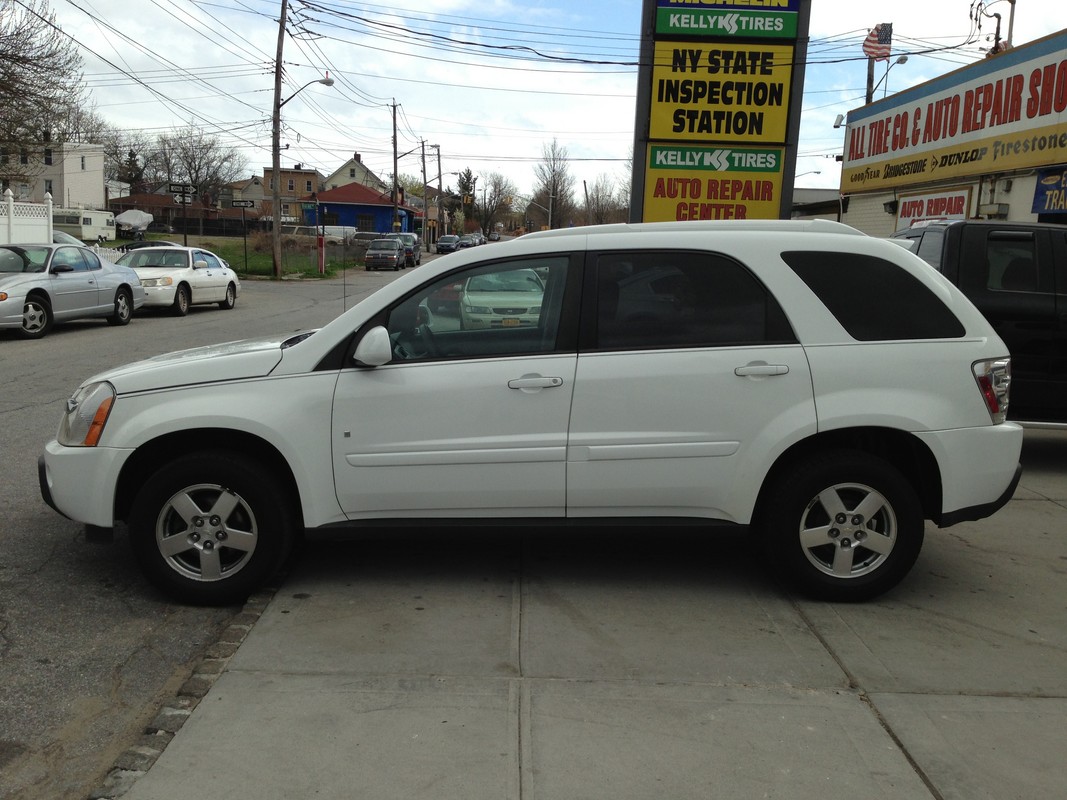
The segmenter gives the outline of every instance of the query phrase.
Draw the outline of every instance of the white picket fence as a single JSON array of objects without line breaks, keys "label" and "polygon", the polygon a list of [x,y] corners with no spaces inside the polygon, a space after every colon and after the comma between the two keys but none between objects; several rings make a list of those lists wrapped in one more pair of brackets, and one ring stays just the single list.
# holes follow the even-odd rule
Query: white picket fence
[{"label": "white picket fence", "polygon": [[43,243],[52,241],[53,217],[53,207],[51,195],[46,193],[44,204],[15,202],[13,192],[7,188],[3,194],[3,201],[0,205],[0,243]]}]

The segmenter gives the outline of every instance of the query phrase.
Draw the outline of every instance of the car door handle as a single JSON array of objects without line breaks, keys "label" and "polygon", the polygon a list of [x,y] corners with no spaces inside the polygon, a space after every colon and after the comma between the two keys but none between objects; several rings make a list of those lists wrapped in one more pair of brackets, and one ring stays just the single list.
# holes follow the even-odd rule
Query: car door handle
[{"label": "car door handle", "polygon": [[735,375],[743,377],[752,376],[770,376],[783,375],[788,373],[789,369],[787,365],[775,365],[763,363],[753,363],[741,367],[737,367],[734,371]]},{"label": "car door handle", "polygon": [[531,376],[524,376],[520,378],[509,380],[508,383],[509,388],[521,390],[560,387],[563,383],[563,379],[559,377]]}]

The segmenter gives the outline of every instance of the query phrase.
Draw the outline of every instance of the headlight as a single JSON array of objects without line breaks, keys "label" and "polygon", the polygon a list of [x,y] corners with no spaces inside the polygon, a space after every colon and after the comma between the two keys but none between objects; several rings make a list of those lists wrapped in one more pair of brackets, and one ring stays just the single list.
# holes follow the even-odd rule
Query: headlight
[{"label": "headlight", "polygon": [[475,306],[471,305],[466,307],[467,312],[471,314],[488,315],[492,313],[492,308],[484,306]]},{"label": "headlight", "polygon": [[146,287],[151,287],[170,286],[173,282],[173,277],[166,277],[143,279],[141,281],[142,285]]},{"label": "headlight", "polygon": [[116,395],[113,386],[106,382],[84,385],[67,401],[65,413],[61,421],[57,439],[61,445],[76,447],[84,446],[91,447],[96,446],[101,436]]}]

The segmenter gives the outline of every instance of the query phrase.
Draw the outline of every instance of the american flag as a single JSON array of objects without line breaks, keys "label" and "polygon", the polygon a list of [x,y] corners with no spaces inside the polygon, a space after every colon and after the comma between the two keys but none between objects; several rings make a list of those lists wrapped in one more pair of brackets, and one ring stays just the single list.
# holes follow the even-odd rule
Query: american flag
[{"label": "american flag", "polygon": [[876,60],[889,60],[892,40],[892,23],[882,23],[875,26],[869,33],[863,43],[862,48],[865,55]]}]

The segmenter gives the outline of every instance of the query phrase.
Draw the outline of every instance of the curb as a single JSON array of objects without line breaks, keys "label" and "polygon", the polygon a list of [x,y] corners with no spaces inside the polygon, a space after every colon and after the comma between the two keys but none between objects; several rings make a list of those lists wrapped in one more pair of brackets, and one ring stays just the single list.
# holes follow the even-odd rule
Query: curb
[{"label": "curb", "polygon": [[230,660],[276,593],[278,587],[271,587],[253,594],[220,635],[216,642],[208,646],[188,678],[173,697],[164,702],[136,742],[122,753],[108,772],[103,782],[87,796],[87,800],[114,800],[126,794],[137,780],[151,768],[200,702],[225,670]]}]

